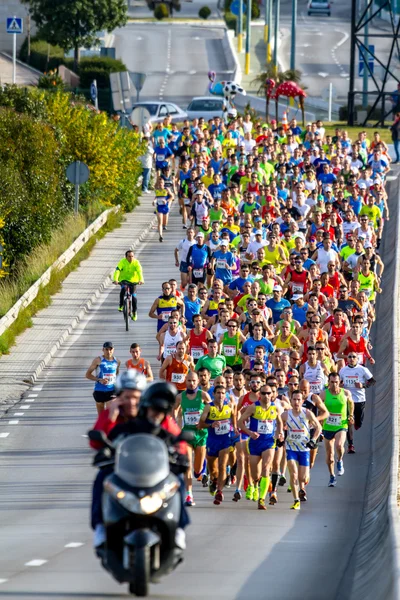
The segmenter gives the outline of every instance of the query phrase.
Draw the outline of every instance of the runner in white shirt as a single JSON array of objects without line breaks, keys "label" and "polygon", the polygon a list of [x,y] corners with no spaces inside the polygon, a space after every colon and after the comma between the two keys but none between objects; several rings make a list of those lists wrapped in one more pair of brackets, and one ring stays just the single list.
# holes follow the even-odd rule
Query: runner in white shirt
[{"label": "runner in white shirt", "polygon": [[358,355],[354,352],[350,352],[347,357],[348,361],[348,365],[342,368],[339,372],[340,378],[344,388],[350,392],[354,403],[354,426],[349,423],[347,435],[348,441],[348,453],[351,454],[355,453],[353,441],[353,429],[357,430],[361,428],[363,422],[366,400],[366,394],[365,390],[371,386],[375,385],[376,381],[369,369],[358,363]]},{"label": "runner in white shirt", "polygon": [[174,251],[175,261],[176,267],[179,267],[181,278],[181,290],[183,291],[188,283],[188,266],[186,261],[188,253],[190,247],[197,243],[194,237],[195,231],[191,226],[187,231],[187,238],[181,240],[177,246]]}]

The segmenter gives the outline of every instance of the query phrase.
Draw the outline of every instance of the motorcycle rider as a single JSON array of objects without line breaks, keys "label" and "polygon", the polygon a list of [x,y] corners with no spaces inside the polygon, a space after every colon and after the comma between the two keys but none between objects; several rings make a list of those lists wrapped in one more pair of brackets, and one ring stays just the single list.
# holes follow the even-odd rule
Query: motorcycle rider
[{"label": "motorcycle rider", "polygon": [[[171,471],[177,475],[186,471],[188,464],[186,443],[175,440],[180,434],[180,429],[170,414],[176,401],[177,391],[172,384],[160,381],[152,383],[145,388],[143,384],[144,375],[131,371],[122,374],[117,382],[117,388],[120,396],[130,398],[127,411],[123,399],[122,404],[122,410],[114,421],[103,419],[102,423],[97,422],[94,428],[104,431],[111,442],[122,436],[127,436],[142,433],[152,434],[163,439],[170,451]],[[103,523],[101,511],[101,497],[103,489],[103,482],[106,476],[112,472],[112,466],[101,469],[96,479],[93,489],[92,520],[92,526],[95,530],[94,543],[96,551],[99,554],[105,541],[105,529]],[[175,542],[181,549],[185,549],[185,533],[183,529],[188,525],[189,519],[184,503],[184,488],[182,479],[180,492],[181,498],[181,514]],[[131,398],[135,395],[136,402]]]}]

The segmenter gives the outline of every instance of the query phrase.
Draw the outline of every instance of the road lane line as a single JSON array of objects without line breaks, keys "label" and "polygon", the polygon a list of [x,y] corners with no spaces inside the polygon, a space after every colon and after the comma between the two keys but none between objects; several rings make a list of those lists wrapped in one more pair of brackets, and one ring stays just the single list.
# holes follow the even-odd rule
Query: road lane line
[{"label": "road lane line", "polygon": [[9,436],[9,432],[5,433],[0,433],[0,438],[7,438]]},{"label": "road lane line", "polygon": [[9,580],[7,579],[0,579],[0,584],[5,583]]},{"label": "road lane line", "polygon": [[29,400],[30,399],[33,398],[37,398],[38,396],[38,394],[32,394],[28,395]]},{"label": "road lane line", "polygon": [[30,561],[25,563],[25,566],[34,567],[38,567],[48,562],[47,560],[43,559],[34,559]]},{"label": "road lane line", "polygon": [[25,414],[22,412],[17,412],[12,415],[14,416],[22,416]]},{"label": "road lane line", "polygon": [[42,391],[43,387],[43,385],[37,385],[39,386],[34,386],[32,389],[32,391]]},{"label": "road lane line", "polygon": [[17,425],[19,422],[19,420],[10,420],[8,423],[11,425]]},{"label": "road lane line", "polygon": [[29,409],[30,407],[30,405],[21,405],[20,408],[23,409]]},{"label": "road lane line", "polygon": [[84,543],[78,542],[72,542],[67,544],[63,547],[68,548],[76,548],[80,547],[84,545]]}]

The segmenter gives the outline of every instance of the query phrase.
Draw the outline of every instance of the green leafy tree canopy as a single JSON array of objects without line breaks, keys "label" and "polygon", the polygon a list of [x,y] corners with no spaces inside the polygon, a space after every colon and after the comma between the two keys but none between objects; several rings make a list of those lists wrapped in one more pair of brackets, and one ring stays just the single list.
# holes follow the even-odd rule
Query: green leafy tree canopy
[{"label": "green leafy tree canopy", "polygon": [[76,69],[79,59],[79,47],[84,46],[92,46],[99,42],[98,37],[98,32],[103,30],[110,31],[127,23],[127,4],[125,0],[21,0],[29,6],[29,12],[36,23],[41,37],[51,44],[61,46],[65,51],[74,50],[74,68]]}]

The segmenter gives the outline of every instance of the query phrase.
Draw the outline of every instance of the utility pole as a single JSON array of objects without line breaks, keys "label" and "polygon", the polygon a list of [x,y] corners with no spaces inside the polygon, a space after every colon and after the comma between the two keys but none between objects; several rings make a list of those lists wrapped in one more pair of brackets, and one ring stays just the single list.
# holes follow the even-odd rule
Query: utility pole
[{"label": "utility pole", "polygon": [[365,48],[369,48],[369,25],[368,21],[370,14],[370,10],[368,10],[368,6],[369,0],[365,0],[366,18],[367,20],[364,27],[364,43],[365,47],[362,49],[363,63],[364,66],[363,71],[363,88],[362,105],[364,109],[368,109],[368,86],[369,72],[367,66],[369,59],[369,52]]},{"label": "utility pole", "polygon": [[245,73],[247,76],[250,72],[250,52],[251,30],[252,4],[251,0],[247,0],[247,11],[246,34],[246,40],[245,63]]},{"label": "utility pole", "polygon": [[292,13],[291,36],[291,50],[290,65],[290,69],[293,70],[296,68],[296,39],[297,17],[297,0],[292,0]]},{"label": "utility pole", "polygon": [[265,16],[264,35],[264,43],[267,43],[268,39],[269,21],[268,22],[269,16],[269,6],[270,0],[264,0],[265,4]]},{"label": "utility pole", "polygon": [[354,126],[354,96],[355,74],[355,56],[356,34],[356,17],[357,19],[356,10],[357,6],[356,5],[357,0],[352,0],[351,27],[351,33],[350,56],[350,79],[349,84],[348,107],[348,123],[350,126]]},{"label": "utility pole", "polygon": [[267,62],[270,63],[272,59],[271,42],[271,37],[272,37],[271,33],[272,29],[273,13],[273,0],[268,0],[268,25],[269,25],[268,29],[267,50]]},{"label": "utility pole", "polygon": [[241,53],[243,49],[243,0],[239,0],[239,5],[238,26],[238,53]]},{"label": "utility pole", "polygon": [[275,77],[278,72],[278,45],[279,27],[280,5],[280,0],[275,0],[275,11],[274,34],[274,49],[273,60],[275,72]]}]

